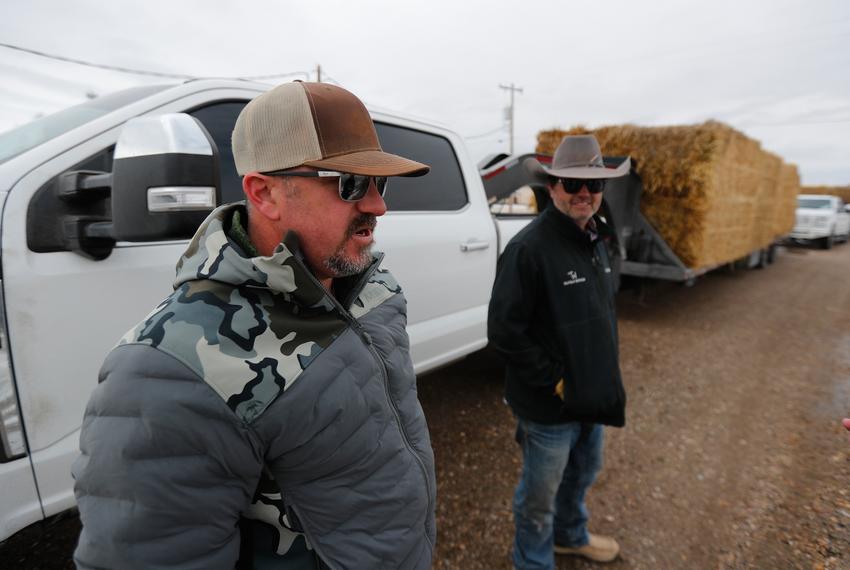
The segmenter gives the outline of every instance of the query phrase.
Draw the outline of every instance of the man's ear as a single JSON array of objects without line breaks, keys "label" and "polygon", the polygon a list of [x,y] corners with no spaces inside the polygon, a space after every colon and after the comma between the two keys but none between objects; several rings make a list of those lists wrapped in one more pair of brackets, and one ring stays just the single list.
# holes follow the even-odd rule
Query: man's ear
[{"label": "man's ear", "polygon": [[255,172],[249,172],[244,175],[242,181],[243,191],[247,200],[252,204],[252,211],[270,220],[278,220],[280,217],[280,212],[277,203],[281,196],[280,192],[274,192],[274,178]]}]

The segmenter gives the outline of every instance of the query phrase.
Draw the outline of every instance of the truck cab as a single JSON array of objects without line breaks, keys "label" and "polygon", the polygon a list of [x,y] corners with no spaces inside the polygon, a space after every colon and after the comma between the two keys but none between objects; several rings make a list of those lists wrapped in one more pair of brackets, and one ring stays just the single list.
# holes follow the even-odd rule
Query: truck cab
[{"label": "truck cab", "polygon": [[828,195],[800,194],[798,198],[795,226],[790,235],[790,239],[798,241],[816,242],[824,249],[828,249],[838,241],[847,242],[850,237],[850,213],[840,197]]},{"label": "truck cab", "polygon": [[[273,86],[242,81],[198,80],[175,85],[137,87],[93,100],[0,135],[0,268],[0,486],[0,541],[32,523],[74,506],[70,466],[78,453],[79,428],[102,361],[121,336],[171,292],[175,264],[191,236],[170,233],[114,234],[115,209],[122,186],[114,166],[128,153],[115,149],[127,121],[178,113],[193,117],[205,128],[218,159],[216,194],[220,203],[242,200],[241,182],[234,165],[230,143],[232,127],[245,103]],[[384,265],[392,270],[406,293],[412,356],[417,373],[427,372],[486,345],[486,313],[496,264],[497,234],[476,166],[470,161],[460,136],[445,127],[398,114],[370,109],[383,148],[430,165],[432,171],[423,178],[391,179],[386,198],[389,212],[378,221],[375,248],[386,253]],[[142,200],[138,216],[149,215]]]}]

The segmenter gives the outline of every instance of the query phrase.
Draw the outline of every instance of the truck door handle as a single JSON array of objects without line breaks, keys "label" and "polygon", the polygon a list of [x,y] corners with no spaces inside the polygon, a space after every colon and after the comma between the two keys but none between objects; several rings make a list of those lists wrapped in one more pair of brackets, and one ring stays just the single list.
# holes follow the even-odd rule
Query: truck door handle
[{"label": "truck door handle", "polygon": [[469,240],[469,241],[460,244],[460,250],[463,252],[468,252],[477,250],[481,250],[489,248],[490,244],[488,241]]}]

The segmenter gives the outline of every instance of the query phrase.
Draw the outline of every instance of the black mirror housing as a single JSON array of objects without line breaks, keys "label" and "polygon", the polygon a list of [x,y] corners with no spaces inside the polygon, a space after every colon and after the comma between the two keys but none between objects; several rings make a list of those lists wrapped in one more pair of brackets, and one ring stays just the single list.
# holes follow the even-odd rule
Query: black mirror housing
[{"label": "black mirror housing", "polygon": [[116,145],[113,169],[111,202],[112,218],[111,234],[115,240],[139,242],[190,238],[211,210],[221,202],[218,150],[210,135],[199,121],[189,115],[179,113],[133,119],[125,124]]}]

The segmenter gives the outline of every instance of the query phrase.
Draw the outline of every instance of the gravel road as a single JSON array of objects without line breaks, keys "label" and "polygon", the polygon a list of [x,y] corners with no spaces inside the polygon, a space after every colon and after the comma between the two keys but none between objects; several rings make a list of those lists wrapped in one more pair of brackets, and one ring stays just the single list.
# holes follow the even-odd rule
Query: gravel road
[{"label": "gravel road", "polygon": [[[622,557],[607,567],[621,569],[850,568],[850,444],[839,420],[850,412],[850,244],[827,251],[800,248],[783,251],[774,265],[760,271],[717,271],[699,280],[693,288],[661,283],[645,290],[641,298],[626,290],[618,295],[623,373],[629,395],[626,428],[606,430],[606,465],[589,496],[591,530],[616,536],[622,545]],[[519,451],[513,440],[514,421],[502,400],[499,358],[485,351],[420,379],[420,394],[432,433],[438,468],[438,541],[436,569],[508,569],[512,530],[511,499],[519,467]],[[74,516],[65,517],[20,533],[0,546],[0,568],[73,568],[68,559],[80,524]],[[592,568],[592,564],[566,557],[559,559],[559,569]]]},{"label": "gravel road", "polygon": [[[589,496],[592,531],[613,535],[621,542],[622,556],[611,568],[655,569],[775,568],[850,569],[850,446],[839,419],[850,412],[850,245],[827,251],[796,249],[785,251],[771,267],[754,271],[715,271],[690,288],[659,283],[639,297],[625,290],[618,298],[623,374],[629,396],[626,428],[606,430],[606,465]],[[432,432],[438,467],[438,568],[508,568],[513,528],[510,503],[521,460],[513,439],[514,421],[501,401],[500,366],[494,355],[483,353],[420,380],[420,392]],[[593,568],[590,563],[563,556],[558,568]]]}]

